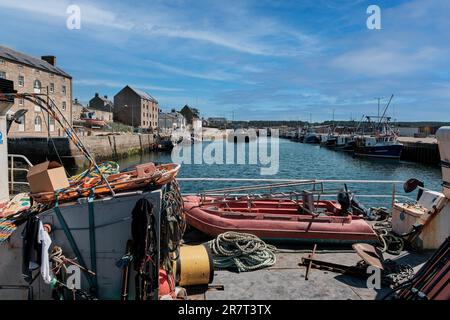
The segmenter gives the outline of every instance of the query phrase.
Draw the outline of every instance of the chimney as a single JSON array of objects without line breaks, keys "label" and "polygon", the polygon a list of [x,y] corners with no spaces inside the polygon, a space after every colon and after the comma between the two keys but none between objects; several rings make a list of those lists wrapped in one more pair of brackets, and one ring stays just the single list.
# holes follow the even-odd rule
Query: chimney
[{"label": "chimney", "polygon": [[75,105],[76,104],[78,104],[78,99],[76,97],[74,100]]},{"label": "chimney", "polygon": [[50,56],[42,56],[41,59],[45,61],[54,66],[56,66],[56,57],[54,56],[48,55]]},{"label": "chimney", "polygon": [[99,97],[99,93],[95,93],[95,97]]}]

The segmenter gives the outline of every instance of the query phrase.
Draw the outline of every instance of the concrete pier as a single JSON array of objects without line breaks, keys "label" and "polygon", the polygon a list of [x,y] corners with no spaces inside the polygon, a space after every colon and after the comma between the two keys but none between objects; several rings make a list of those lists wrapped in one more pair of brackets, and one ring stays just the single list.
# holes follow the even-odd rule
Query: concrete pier
[{"label": "concrete pier", "polygon": [[398,141],[404,145],[401,157],[401,160],[410,161],[426,164],[434,165],[438,165],[440,163],[440,159],[439,150],[436,138],[423,138],[403,137],[399,137]]},{"label": "concrete pier", "polygon": [[[68,138],[60,137],[50,139],[38,137],[22,137],[18,138],[8,138],[8,146],[10,154],[20,154],[24,155],[33,163],[38,163],[49,159],[59,161],[60,157],[65,166],[70,167],[82,167],[87,164],[84,156]],[[147,152],[152,148],[155,140],[153,134],[125,134],[121,135],[87,136],[80,137],[83,143],[86,147],[94,156],[97,161],[115,159],[135,154]]]}]

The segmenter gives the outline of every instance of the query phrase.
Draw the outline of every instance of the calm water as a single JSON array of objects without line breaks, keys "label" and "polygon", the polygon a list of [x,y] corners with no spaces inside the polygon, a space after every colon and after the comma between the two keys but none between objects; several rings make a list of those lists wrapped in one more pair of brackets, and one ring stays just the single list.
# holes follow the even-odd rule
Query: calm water
[{"label": "calm water", "polygon": [[[260,166],[267,167],[267,165],[255,164],[248,164],[248,145],[244,144],[246,149],[246,164],[183,164],[179,177],[205,177],[228,178],[281,178],[347,180],[398,180],[403,181],[414,177],[425,182],[425,186],[434,190],[441,190],[441,172],[439,168],[408,162],[392,160],[356,158],[349,154],[335,151],[316,145],[311,145],[280,139],[279,148],[279,172],[274,175],[260,175]],[[158,152],[119,160],[122,169],[139,163],[150,162],[172,162],[170,152]],[[201,190],[241,185],[245,183],[203,182],[181,182],[182,192],[197,192]],[[389,194],[392,190],[392,184],[379,185],[357,184],[348,183],[348,187],[357,194]],[[361,199],[362,202],[373,206],[375,199],[369,198]],[[223,148],[234,148],[235,152],[239,145],[227,143]],[[328,185],[334,189],[342,188],[343,183]],[[192,150],[193,146],[184,146],[186,152]],[[384,199],[382,203],[376,203],[388,205],[390,199]],[[398,184],[397,193],[403,193],[402,187]],[[203,142],[203,148],[207,146],[211,142]]]}]

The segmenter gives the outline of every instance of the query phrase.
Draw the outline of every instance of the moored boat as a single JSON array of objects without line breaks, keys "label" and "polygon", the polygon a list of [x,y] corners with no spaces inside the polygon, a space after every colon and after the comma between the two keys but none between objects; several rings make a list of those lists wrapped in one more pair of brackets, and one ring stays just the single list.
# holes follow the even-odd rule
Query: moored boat
[{"label": "moored boat", "polygon": [[248,197],[238,198],[187,196],[184,199],[184,210],[188,224],[208,235],[215,236],[227,231],[233,231],[253,234],[265,240],[280,241],[313,241],[331,243],[374,242],[378,240],[377,235],[370,225],[360,216],[354,215],[342,209],[340,204],[335,201],[295,201],[288,199],[255,198],[250,201]]},{"label": "moored boat", "polygon": [[359,156],[374,157],[383,158],[400,159],[403,145],[397,141],[397,137],[395,135],[387,134],[386,135],[370,136],[366,136],[358,137],[356,141],[355,151],[355,155]]}]

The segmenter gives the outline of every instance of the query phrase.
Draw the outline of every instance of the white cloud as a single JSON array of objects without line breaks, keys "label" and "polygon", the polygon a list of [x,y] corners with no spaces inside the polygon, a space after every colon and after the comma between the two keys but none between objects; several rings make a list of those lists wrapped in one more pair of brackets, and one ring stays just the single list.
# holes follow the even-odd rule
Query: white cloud
[{"label": "white cloud", "polygon": [[116,82],[107,80],[97,79],[81,79],[79,80],[74,80],[74,84],[82,86],[96,86],[116,88],[121,88],[128,84],[132,87],[148,90],[160,91],[177,92],[184,91],[184,89],[178,88],[158,86],[147,85],[137,84],[131,84],[120,82]]},{"label": "white cloud", "polygon": [[369,77],[374,76],[379,76],[405,74],[428,68],[430,63],[441,56],[441,51],[433,47],[426,47],[417,49],[407,48],[410,50],[403,50],[393,49],[387,45],[382,47],[376,46],[366,49],[359,49],[347,52],[331,60],[331,66],[343,69],[356,74],[365,75]]},{"label": "white cloud", "polygon": [[146,60],[143,64],[148,66],[155,67],[161,70],[174,74],[195,78],[220,81],[227,81],[236,79],[237,76],[227,72],[219,70],[220,71],[197,72],[165,64],[159,62]]}]

